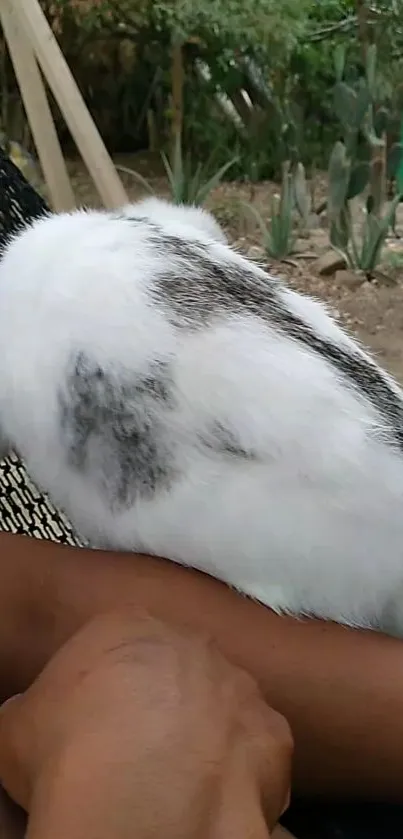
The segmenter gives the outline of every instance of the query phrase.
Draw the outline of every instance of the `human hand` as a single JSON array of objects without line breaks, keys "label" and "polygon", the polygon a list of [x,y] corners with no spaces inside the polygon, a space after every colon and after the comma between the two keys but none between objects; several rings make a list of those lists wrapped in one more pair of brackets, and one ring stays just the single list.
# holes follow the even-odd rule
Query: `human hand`
[{"label": "human hand", "polygon": [[186,839],[265,839],[288,803],[292,740],[287,722],[264,702],[254,681],[245,672],[229,663],[206,637],[183,631],[130,609],[97,617],[76,634],[55,656],[29,690],[7,703],[0,712],[0,780],[13,799],[29,812],[27,839],[105,839],[131,839],[135,837]]}]

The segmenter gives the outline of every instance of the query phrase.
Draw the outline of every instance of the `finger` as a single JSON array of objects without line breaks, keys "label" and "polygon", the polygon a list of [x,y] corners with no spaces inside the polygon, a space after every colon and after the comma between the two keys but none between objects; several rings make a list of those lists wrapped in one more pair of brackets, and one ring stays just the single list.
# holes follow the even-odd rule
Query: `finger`
[{"label": "finger", "polygon": [[285,720],[281,717],[282,723],[281,730],[276,732],[276,736],[271,738],[271,742],[268,746],[266,760],[263,766],[263,806],[270,825],[274,826],[283,813],[287,810],[290,802],[292,770],[293,749],[294,745],[290,728]]},{"label": "finger", "polygon": [[284,716],[267,704],[265,700],[257,689],[248,706],[243,708],[243,720],[245,733],[250,743],[250,749],[259,771],[262,782],[265,786],[270,785],[273,772],[277,768],[276,776],[288,778],[291,773],[291,766],[294,748],[294,740],[290,725]]},{"label": "finger", "polygon": [[0,708],[0,783],[14,801],[25,809],[28,801],[31,787],[30,778],[30,750],[26,711],[25,694],[19,694],[7,700]]},{"label": "finger", "polygon": [[289,806],[294,744],[291,729],[286,719],[280,714],[263,702],[256,704],[254,718],[250,728],[251,744],[254,749],[257,775],[262,793],[262,802],[268,823],[273,826]]}]

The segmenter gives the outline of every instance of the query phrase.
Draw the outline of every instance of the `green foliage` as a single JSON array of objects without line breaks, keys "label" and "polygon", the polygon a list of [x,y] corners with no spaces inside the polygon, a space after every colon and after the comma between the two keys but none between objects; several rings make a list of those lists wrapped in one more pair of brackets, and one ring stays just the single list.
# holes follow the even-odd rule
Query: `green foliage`
[{"label": "green foliage", "polygon": [[[295,43],[301,27],[301,23],[310,3],[305,0],[282,0],[281,7],[276,0],[203,0],[196,3],[191,0],[157,0],[147,5],[159,27],[168,28],[183,40],[195,35],[200,38],[208,40],[213,36],[238,49],[240,45],[261,50],[277,44],[291,46]],[[131,7],[137,4],[129,1],[125,4]]]},{"label": "green foliage", "polygon": [[[239,161],[229,170],[232,176],[254,181],[279,175],[283,160],[324,168],[341,127],[345,145],[358,141],[353,157],[365,158],[368,139],[345,124],[346,114],[357,113],[365,103],[361,47],[354,0],[201,0],[99,0],[93,2],[66,0],[41,0],[94,118],[111,152],[132,152],[148,147],[150,118],[155,126],[156,148],[164,148],[170,139],[171,44],[176,41],[182,42],[185,68],[183,140],[197,159],[206,160],[215,148],[217,168],[236,155]],[[396,79],[403,78],[403,27],[402,0],[371,0],[369,39],[378,45],[376,105],[373,116],[376,137],[387,132],[388,148],[398,141],[400,116],[403,108],[403,85],[396,86]],[[241,109],[244,131],[238,132],[215,106],[215,95],[236,96],[242,88],[250,98],[253,110]],[[12,99],[9,87],[15,83],[9,63],[3,74],[3,113]],[[197,56],[208,64],[212,79],[202,83],[193,68]],[[68,143],[70,137],[55,107],[61,141]],[[396,148],[387,175],[396,172]],[[23,143],[23,138],[12,131],[11,136]],[[336,78],[337,92],[330,94]]]},{"label": "green foliage", "polygon": [[332,226],[330,230],[330,238],[332,246],[346,258],[348,266],[352,269],[363,271],[370,279],[379,263],[385,242],[393,222],[396,209],[401,197],[397,195],[384,215],[380,217],[373,213],[366,213],[358,238],[353,228],[352,218],[349,207],[343,208],[337,226]]},{"label": "green foliage", "polygon": [[[343,80],[344,67],[339,55],[335,62],[337,66],[337,79],[334,89],[334,110],[337,117],[342,126],[347,155],[354,161],[358,155],[373,157],[376,149],[387,149],[387,136],[392,130],[392,113],[384,98],[377,68],[377,53],[376,44],[368,47],[365,77],[361,78],[355,88]],[[400,163],[400,144],[396,143],[385,160],[390,177],[395,175]],[[367,145],[366,151],[362,143]],[[358,146],[361,138],[361,147]]]},{"label": "green foliage", "polygon": [[372,275],[379,262],[384,244],[392,223],[398,203],[400,202],[401,197],[397,195],[383,216],[381,217],[373,213],[366,214],[361,233],[360,240],[357,242],[352,226],[350,231],[351,245],[351,249],[346,250],[346,254],[349,260],[350,266],[356,268],[365,272],[368,277]]},{"label": "green foliage", "polygon": [[242,42],[243,47],[263,50],[274,45],[291,48],[297,41],[303,27],[303,22],[311,4],[309,0],[282,0],[281,5],[275,0],[199,0],[198,4],[190,0],[101,0],[93,4],[72,4],[70,0],[54,0],[52,7],[58,9],[61,14],[72,16],[89,31],[98,32],[112,29],[118,25],[122,33],[137,32],[144,28],[172,36],[183,42],[192,37],[208,41],[215,40],[228,47],[239,49]]},{"label": "green foliage", "polygon": [[366,161],[361,161],[354,163],[348,155],[347,149],[342,141],[337,141],[334,146],[330,157],[328,171],[328,214],[330,221],[335,221],[341,212],[346,203],[361,194],[365,189],[369,182],[370,176],[370,164]]},{"label": "green foliage", "polygon": [[279,198],[273,198],[271,209],[271,216],[268,224],[253,205],[246,205],[259,227],[262,239],[262,244],[267,255],[278,260],[283,260],[291,254],[294,248],[296,239],[294,234],[293,225],[294,197],[293,180],[288,161],[283,166],[282,184]]},{"label": "green foliage", "polygon": [[293,185],[295,206],[301,218],[304,230],[308,229],[312,210],[312,197],[307,184],[304,164],[298,161],[293,176]]},{"label": "green foliage", "polygon": [[335,248],[345,252],[348,245],[349,237],[349,226],[348,222],[349,216],[348,196],[351,174],[351,163],[348,158],[345,145],[339,140],[333,148],[329,163],[328,174],[328,195],[327,208],[331,243]]},{"label": "green foliage", "polygon": [[123,166],[125,165],[116,164],[116,168],[118,171],[129,175],[138,183],[151,195],[155,194],[154,190],[148,180],[146,179],[138,172],[129,167]]},{"label": "green foliage", "polygon": [[[403,149],[401,143],[395,143],[388,149],[387,137],[391,121],[390,111],[383,101],[377,65],[377,47],[374,43],[367,48],[365,76],[355,89],[344,82],[344,56],[338,53],[335,60],[337,79],[334,91],[334,107],[344,131],[344,143],[338,141],[333,148],[328,167],[328,211],[331,244],[346,255],[349,263],[369,274],[373,271],[379,259],[386,236],[392,224],[394,230],[397,203],[392,203],[392,208],[384,210],[387,178],[395,177],[401,162]],[[350,200],[363,193],[368,185],[369,189],[366,205],[367,213],[358,244],[355,239],[350,210]],[[363,153],[363,141],[367,146]]]},{"label": "green foliage", "polygon": [[358,239],[354,230],[350,205],[351,199],[362,192],[369,179],[369,164],[359,164],[355,167],[348,156],[345,145],[339,141],[334,147],[329,161],[328,178],[329,188],[328,201],[329,234],[332,247],[343,254],[351,268],[358,269],[371,276],[379,262],[384,244],[390,228],[393,223],[397,206],[401,197],[397,195],[383,214],[376,213],[370,201],[367,205],[367,211]]},{"label": "green foliage", "polygon": [[403,142],[396,142],[390,147],[387,158],[387,177],[390,179],[394,178],[397,174],[403,158]]},{"label": "green foliage", "polygon": [[236,162],[235,158],[227,162],[211,174],[211,160],[204,164],[200,162],[195,166],[189,153],[184,156],[181,139],[177,137],[173,153],[173,158],[170,162],[166,154],[162,154],[163,161],[171,192],[171,200],[176,204],[189,204],[199,206],[203,205],[212,191],[219,185],[226,173]]}]

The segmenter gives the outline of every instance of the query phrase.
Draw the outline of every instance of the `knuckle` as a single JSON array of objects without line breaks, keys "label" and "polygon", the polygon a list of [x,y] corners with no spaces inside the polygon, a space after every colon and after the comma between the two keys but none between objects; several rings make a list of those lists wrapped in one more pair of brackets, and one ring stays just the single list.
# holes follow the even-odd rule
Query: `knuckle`
[{"label": "knuckle", "polygon": [[0,742],[3,747],[6,743],[8,746],[13,743],[17,736],[19,728],[19,721],[21,706],[20,696],[14,696],[3,703],[0,709]]},{"label": "knuckle", "polygon": [[275,755],[282,760],[291,760],[294,749],[294,740],[291,728],[288,722],[284,716],[272,708],[262,698],[260,701],[249,707],[249,711],[245,720],[245,727],[251,739],[254,743],[257,751],[264,755],[265,757],[269,754],[273,756]]},{"label": "knuckle", "polygon": [[294,749],[294,740],[292,730],[290,724],[284,716],[278,712],[267,706],[268,710],[267,717],[267,723],[266,730],[268,739],[272,747],[274,744],[279,752],[280,750],[282,754],[292,756]]},{"label": "knuckle", "polygon": [[0,779],[3,785],[8,785],[9,779],[15,774],[21,773],[25,762],[25,755],[27,751],[27,742],[29,739],[29,732],[27,729],[27,716],[21,706],[21,697],[17,696],[2,705],[0,712]]}]

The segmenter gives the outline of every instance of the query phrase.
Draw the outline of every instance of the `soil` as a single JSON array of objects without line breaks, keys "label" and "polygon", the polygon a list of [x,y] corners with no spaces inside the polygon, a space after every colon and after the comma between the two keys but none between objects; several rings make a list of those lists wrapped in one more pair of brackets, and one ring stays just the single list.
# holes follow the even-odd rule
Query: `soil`
[{"label": "soil", "polygon": [[[379,361],[403,383],[403,239],[393,238],[388,241],[383,258],[381,279],[368,281],[358,276],[344,274],[328,276],[320,276],[318,259],[330,250],[328,236],[324,220],[297,241],[295,253],[285,262],[276,262],[268,260],[262,248],[258,228],[244,204],[253,204],[266,219],[270,217],[270,208],[273,195],[278,194],[279,186],[272,183],[262,183],[253,186],[236,183],[225,183],[215,190],[207,202],[237,247],[265,264],[271,272],[285,279],[294,288],[326,301],[338,319],[366,345],[375,352]],[[169,188],[158,160],[142,155],[116,157],[115,164],[128,168],[145,178],[156,194],[169,198]],[[69,160],[68,165],[78,205],[101,206],[100,200],[90,178],[81,162]],[[134,175],[121,171],[120,175],[131,200],[136,200],[147,194],[145,187]],[[316,178],[313,202],[318,205],[326,193],[326,182],[324,176]],[[403,236],[403,204],[397,213],[397,233]],[[356,223],[359,227],[362,206],[357,205],[354,210]]]}]

